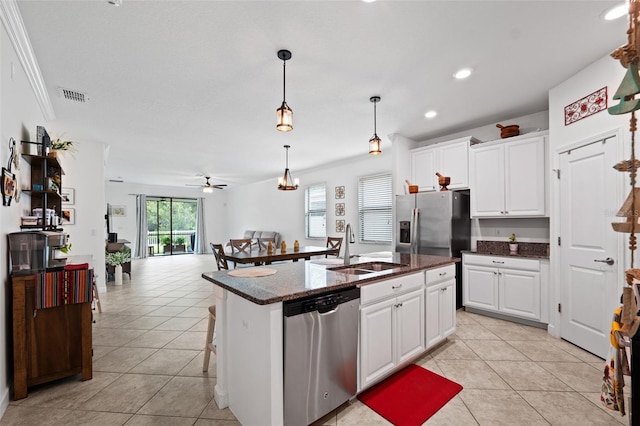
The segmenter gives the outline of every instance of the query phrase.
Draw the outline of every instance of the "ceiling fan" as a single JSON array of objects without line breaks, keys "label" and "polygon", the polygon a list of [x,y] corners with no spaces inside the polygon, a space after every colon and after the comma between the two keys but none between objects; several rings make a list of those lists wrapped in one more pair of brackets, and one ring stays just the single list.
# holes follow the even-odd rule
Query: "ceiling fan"
[{"label": "ceiling fan", "polygon": [[186,186],[193,186],[202,187],[204,193],[209,193],[213,192],[213,189],[225,189],[223,188],[227,186],[227,184],[211,184],[209,181],[210,177],[209,176],[205,176],[206,181],[204,185],[187,184]]}]

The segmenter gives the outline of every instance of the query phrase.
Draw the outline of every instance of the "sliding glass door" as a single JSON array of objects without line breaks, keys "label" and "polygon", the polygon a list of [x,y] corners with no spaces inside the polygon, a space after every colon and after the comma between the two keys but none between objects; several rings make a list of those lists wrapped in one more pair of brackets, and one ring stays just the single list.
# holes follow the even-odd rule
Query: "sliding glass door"
[{"label": "sliding glass door", "polygon": [[153,247],[154,254],[167,255],[193,253],[196,233],[197,203],[195,199],[190,199],[166,197],[147,197],[148,246]]}]

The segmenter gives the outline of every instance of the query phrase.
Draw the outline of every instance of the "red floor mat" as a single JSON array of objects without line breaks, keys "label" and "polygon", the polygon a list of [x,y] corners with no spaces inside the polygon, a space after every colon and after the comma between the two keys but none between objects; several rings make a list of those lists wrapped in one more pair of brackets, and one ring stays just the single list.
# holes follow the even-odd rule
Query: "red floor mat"
[{"label": "red floor mat", "polygon": [[376,385],[358,395],[358,399],[382,416],[395,425],[421,425],[441,408],[462,389],[462,386],[423,368],[419,366],[412,364],[398,372]]}]

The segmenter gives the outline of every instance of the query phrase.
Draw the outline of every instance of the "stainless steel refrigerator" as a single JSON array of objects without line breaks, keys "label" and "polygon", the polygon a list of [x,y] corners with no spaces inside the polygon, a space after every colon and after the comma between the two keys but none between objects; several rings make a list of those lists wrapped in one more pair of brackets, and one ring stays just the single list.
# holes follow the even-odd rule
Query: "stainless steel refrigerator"
[{"label": "stainless steel refrigerator", "polygon": [[[452,257],[461,257],[462,250],[469,250],[471,242],[470,197],[468,192],[454,191],[440,191],[396,196],[395,209],[395,248],[397,252],[445,256]],[[462,304],[462,275],[461,262],[457,262],[456,267],[456,308],[460,308]]]}]

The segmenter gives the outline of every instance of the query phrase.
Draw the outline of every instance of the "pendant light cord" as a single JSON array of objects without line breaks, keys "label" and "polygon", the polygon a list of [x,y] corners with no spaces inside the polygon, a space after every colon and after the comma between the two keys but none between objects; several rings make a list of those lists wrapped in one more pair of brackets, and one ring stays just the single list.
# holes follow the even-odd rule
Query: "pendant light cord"
[{"label": "pendant light cord", "polygon": [[377,135],[377,123],[376,118],[377,114],[376,111],[377,102],[373,102],[374,104],[374,135]]},{"label": "pendant light cord", "polygon": [[286,103],[286,60],[283,60],[283,103]]}]

